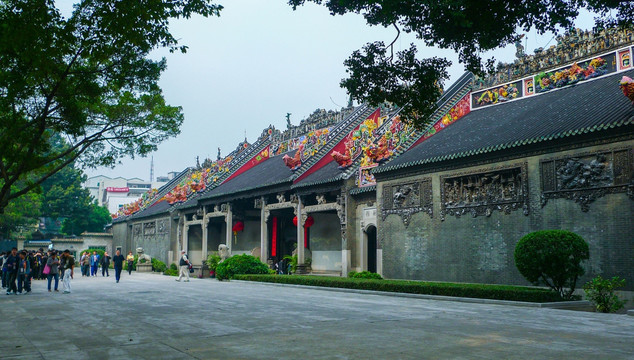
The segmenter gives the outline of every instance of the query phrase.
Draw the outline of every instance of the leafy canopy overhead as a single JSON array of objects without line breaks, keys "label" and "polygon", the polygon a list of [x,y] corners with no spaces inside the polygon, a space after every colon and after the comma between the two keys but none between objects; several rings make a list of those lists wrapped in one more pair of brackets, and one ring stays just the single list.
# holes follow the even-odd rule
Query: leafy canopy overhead
[{"label": "leafy canopy overhead", "polygon": [[[368,25],[389,27],[394,26],[399,34],[401,30],[414,34],[427,45],[457,51],[460,60],[468,70],[481,75],[485,69],[492,70],[495,60],[489,58],[484,66],[481,53],[515,43],[523,33],[535,28],[539,33],[563,31],[572,27],[580,9],[585,8],[596,14],[596,27],[632,26],[634,18],[634,2],[613,0],[488,0],[484,1],[462,0],[392,0],[288,0],[293,9],[308,2],[325,5],[333,16],[351,13],[362,14]],[[368,102],[374,106],[385,100],[404,107],[400,117],[420,127],[426,124],[428,117],[435,109],[435,104],[441,94],[440,88],[448,78],[447,68],[452,64],[445,59],[432,58],[420,60],[415,57],[417,50],[413,44],[408,49],[394,56],[392,43],[385,46],[381,41],[365,45],[362,51],[356,51],[344,62],[350,78],[342,80],[341,84],[355,100]]]},{"label": "leafy canopy overhead", "polygon": [[[84,0],[75,5],[71,16],[64,19],[52,0],[6,0],[0,6],[0,214],[15,199],[36,188],[49,177],[79,158],[88,166],[112,166],[123,156],[145,155],[154,150],[160,142],[179,133],[183,117],[181,108],[166,104],[158,83],[160,75],[166,68],[165,59],[155,61],[148,58],[150,51],[159,48],[185,52],[187,48],[179,44],[168,29],[169,19],[190,17],[195,14],[206,16],[217,16],[222,8],[208,0],[181,0],[161,1],[139,0]],[[61,149],[55,148],[53,137],[60,134],[69,145]]]}]

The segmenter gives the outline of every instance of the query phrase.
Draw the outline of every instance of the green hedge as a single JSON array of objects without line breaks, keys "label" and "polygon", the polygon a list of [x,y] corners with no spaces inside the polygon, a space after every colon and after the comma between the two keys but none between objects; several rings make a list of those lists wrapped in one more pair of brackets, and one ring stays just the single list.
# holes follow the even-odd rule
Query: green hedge
[{"label": "green hedge", "polygon": [[235,274],[232,279],[239,280],[316,286],[341,288],[420,294],[489,299],[532,302],[551,302],[563,300],[558,293],[548,289],[505,285],[458,283],[425,282],[419,281],[364,279],[316,276],[282,275],[243,275]]}]

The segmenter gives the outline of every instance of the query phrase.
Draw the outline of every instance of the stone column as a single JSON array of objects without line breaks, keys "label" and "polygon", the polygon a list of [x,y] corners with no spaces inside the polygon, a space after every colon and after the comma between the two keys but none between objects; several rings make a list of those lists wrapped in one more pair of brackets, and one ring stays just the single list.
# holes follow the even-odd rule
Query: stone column
[{"label": "stone column", "polygon": [[204,214],[201,226],[202,226],[202,260],[203,264],[204,264],[207,258],[208,248],[208,243],[207,245],[208,239],[208,226],[209,218]]},{"label": "stone column", "polygon": [[227,213],[225,218],[226,222],[226,245],[228,249],[229,253],[231,253],[232,247],[232,234],[233,236],[232,227],[232,212],[231,205],[227,203]]},{"label": "stone column", "polygon": [[305,261],[304,240],[304,230],[303,226],[305,222],[301,197],[298,196],[297,212],[296,217],[297,215],[297,245],[298,267],[298,273],[299,271],[299,267],[304,265]]},{"label": "stone column", "polygon": [[183,227],[183,239],[182,250],[184,250],[187,254],[188,248],[188,236],[189,224],[188,226],[186,222]]},{"label": "stone column", "polygon": [[266,209],[266,205],[264,197],[261,200],[261,247],[260,245],[261,250],[260,259],[263,263],[267,263],[268,257],[268,228],[267,224],[269,213]]}]

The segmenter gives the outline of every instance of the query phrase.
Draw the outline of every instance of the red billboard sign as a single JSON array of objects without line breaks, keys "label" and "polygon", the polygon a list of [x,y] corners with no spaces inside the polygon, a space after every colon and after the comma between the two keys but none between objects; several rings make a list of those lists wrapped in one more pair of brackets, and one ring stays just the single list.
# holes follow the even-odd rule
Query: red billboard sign
[{"label": "red billboard sign", "polygon": [[106,190],[108,192],[129,192],[129,188],[127,187],[107,187]]}]

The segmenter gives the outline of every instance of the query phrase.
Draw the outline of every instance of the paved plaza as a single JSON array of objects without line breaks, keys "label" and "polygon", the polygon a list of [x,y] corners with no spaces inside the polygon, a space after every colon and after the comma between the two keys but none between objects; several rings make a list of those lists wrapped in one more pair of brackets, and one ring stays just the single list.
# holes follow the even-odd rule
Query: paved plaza
[{"label": "paved plaza", "polygon": [[121,283],[116,284],[112,275],[108,278],[76,278],[73,282],[73,294],[47,293],[44,281],[34,281],[33,294],[18,296],[3,294],[0,300],[0,359],[316,359],[634,359],[634,320],[633,316],[417,299],[277,286],[239,282],[220,282],[208,279],[194,279],[190,282],[174,282],[175,278],[155,274],[123,273]]}]

